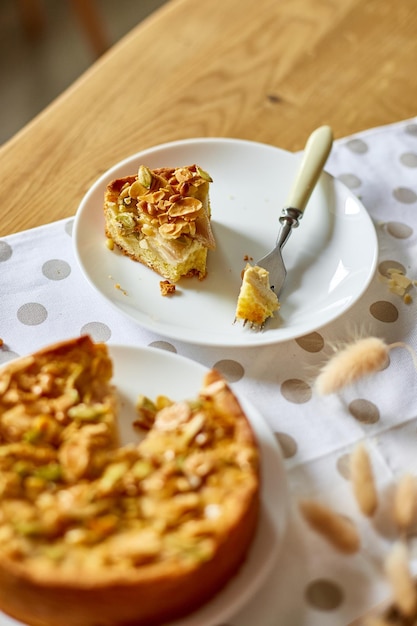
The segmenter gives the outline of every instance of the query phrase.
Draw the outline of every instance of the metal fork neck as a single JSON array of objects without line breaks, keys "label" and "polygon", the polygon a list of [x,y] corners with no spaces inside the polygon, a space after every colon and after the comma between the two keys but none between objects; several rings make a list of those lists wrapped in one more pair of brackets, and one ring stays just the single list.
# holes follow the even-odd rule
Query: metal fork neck
[{"label": "metal fork neck", "polygon": [[282,226],[279,233],[276,245],[282,247],[286,242],[293,228],[299,227],[299,220],[302,218],[303,212],[298,209],[292,207],[288,207],[283,209],[279,220]]},{"label": "metal fork neck", "polygon": [[298,227],[299,221],[302,217],[303,213],[302,211],[296,208],[291,207],[287,207],[282,210],[279,220],[281,223],[288,222],[292,223],[292,227]]}]

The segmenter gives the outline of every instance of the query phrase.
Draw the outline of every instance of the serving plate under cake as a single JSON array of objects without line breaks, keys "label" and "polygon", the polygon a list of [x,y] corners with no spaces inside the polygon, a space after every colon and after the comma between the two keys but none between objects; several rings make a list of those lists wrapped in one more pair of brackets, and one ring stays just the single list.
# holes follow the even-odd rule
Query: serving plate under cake
[{"label": "serving plate under cake", "polygon": [[[377,259],[377,239],[372,221],[358,198],[340,182],[327,173],[323,173],[311,197],[301,224],[283,249],[288,275],[282,294],[280,314],[268,322],[263,332],[256,332],[233,321],[241,280],[241,272],[248,258],[256,260],[273,248],[279,230],[279,217],[301,157],[272,146],[249,141],[223,138],[196,138],[160,145],[138,153],[117,164],[101,176],[86,194],[77,211],[73,234],[75,254],[81,269],[91,286],[121,313],[149,330],[169,338],[201,345],[220,346],[258,346],[284,341],[307,334],[343,315],[363,294],[374,275]],[[196,162],[214,178],[210,188],[213,231],[217,242],[217,250],[209,252],[207,277],[201,281],[195,278],[181,280],[173,297],[161,297],[159,285],[160,277],[153,271],[118,252],[107,249],[104,233],[103,198],[106,186],[111,180],[136,172],[140,163],[151,167],[188,165]]]}]

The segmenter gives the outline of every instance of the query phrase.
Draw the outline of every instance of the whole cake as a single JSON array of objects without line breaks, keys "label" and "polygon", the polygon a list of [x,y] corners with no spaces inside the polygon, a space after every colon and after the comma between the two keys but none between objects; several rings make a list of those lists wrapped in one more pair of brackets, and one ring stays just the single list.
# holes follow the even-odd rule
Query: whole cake
[{"label": "whole cake", "polygon": [[243,320],[245,325],[248,321],[254,328],[262,328],[268,318],[273,316],[275,312],[279,310],[280,304],[277,296],[271,288],[269,282],[269,275],[268,271],[261,267],[256,265],[252,266],[248,262],[243,272],[242,281],[236,307],[235,320]]},{"label": "whole cake", "polygon": [[209,185],[212,180],[210,176],[196,164],[186,167],[150,169],[141,164],[137,175],[124,177],[111,182],[106,189],[104,201],[105,231],[111,247],[115,244],[124,253],[133,259],[146,265],[167,279],[175,283],[182,277],[196,276],[200,279],[205,278],[208,250],[215,248],[215,240],[211,229],[210,216]]},{"label": "whole cake", "polygon": [[191,613],[222,589],[243,563],[257,527],[260,483],[258,449],[252,429],[232,391],[216,371],[210,371],[203,380],[200,392],[194,399],[175,403],[162,395],[156,401],[141,397],[135,418],[150,430],[139,444],[120,446],[117,435],[117,391],[111,386],[112,364],[106,346],[82,337],[50,347],[4,366],[0,371],[0,610],[31,626],[156,626]]}]

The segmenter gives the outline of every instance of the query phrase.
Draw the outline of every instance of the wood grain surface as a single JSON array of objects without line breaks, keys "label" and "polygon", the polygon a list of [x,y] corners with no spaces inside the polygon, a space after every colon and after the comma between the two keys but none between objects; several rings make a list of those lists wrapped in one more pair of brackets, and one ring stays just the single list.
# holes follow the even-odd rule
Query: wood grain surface
[{"label": "wood grain surface", "polygon": [[0,149],[0,237],[5,235],[73,215],[86,191],[98,176],[119,160],[147,147],[176,139],[211,136],[244,138],[269,143],[292,151],[302,148],[309,133],[320,124],[330,124],[338,138],[372,127],[413,117],[417,110],[417,1],[412,0],[212,0],[203,3],[192,0],[171,0],[106,53],[77,81],[45,110]]}]

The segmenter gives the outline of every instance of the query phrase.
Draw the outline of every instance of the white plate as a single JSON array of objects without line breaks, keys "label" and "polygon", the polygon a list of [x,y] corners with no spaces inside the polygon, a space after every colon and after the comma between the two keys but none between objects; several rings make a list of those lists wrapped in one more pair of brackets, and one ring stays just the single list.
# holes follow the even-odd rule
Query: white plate
[{"label": "white plate", "polygon": [[[247,257],[257,260],[274,247],[279,228],[279,217],[301,157],[271,146],[243,140],[215,138],[185,140],[161,145],[134,155],[111,168],[92,187],[82,201],[76,215],[73,237],[76,257],[87,279],[112,305],[145,328],[168,337],[201,345],[242,346],[271,344],[307,334],[333,320],[348,310],[366,289],[374,273],[377,260],[377,238],[371,219],[358,199],[343,185],[325,172],[312,195],[299,228],[292,234],[282,253],[289,273],[281,298],[282,304],[279,316],[268,322],[263,332],[257,332],[234,321],[235,309],[241,282],[241,272]],[[197,163],[211,174],[213,181],[210,192],[213,230],[217,243],[217,249],[209,253],[207,277],[202,281],[187,279],[180,281],[177,295],[162,298],[159,288],[160,277],[153,271],[121,254],[107,249],[104,234],[103,197],[106,184],[114,178],[135,173],[141,163],[150,167],[187,165]],[[118,282],[124,292],[114,288]]]},{"label": "white plate", "polygon": [[[260,415],[251,404],[239,396],[239,400],[249,419],[259,442],[261,453],[261,461],[262,483],[260,524],[248,557],[238,574],[232,580],[214,599],[194,613],[170,626],[215,626],[225,621],[253,596],[260,587],[273,567],[281,547],[286,525],[289,504],[284,466],[278,445],[273,434]],[[134,406],[139,392],[153,398],[162,393],[176,400],[180,400],[195,397],[200,389],[203,376],[207,369],[201,365],[184,357],[158,349],[109,345],[109,349],[114,365],[114,382],[117,388],[121,402],[120,420],[122,444],[137,440],[138,436],[131,424],[135,411]],[[0,626],[13,626],[22,624],[0,613]]]}]

